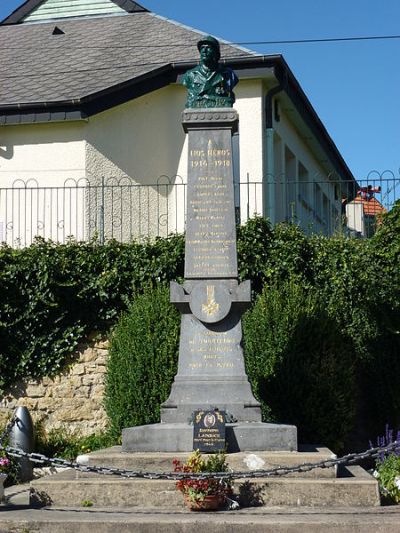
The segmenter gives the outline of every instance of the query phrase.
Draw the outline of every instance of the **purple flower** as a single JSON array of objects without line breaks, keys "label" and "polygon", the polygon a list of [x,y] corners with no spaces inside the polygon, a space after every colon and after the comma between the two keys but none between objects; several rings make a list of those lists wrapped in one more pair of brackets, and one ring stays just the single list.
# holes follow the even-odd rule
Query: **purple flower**
[{"label": "purple flower", "polygon": [[3,468],[8,466],[10,463],[9,459],[4,457],[0,457],[0,470],[3,466]]},{"label": "purple flower", "polygon": [[[378,462],[383,462],[386,455],[394,454],[395,456],[400,457],[400,430],[398,430],[396,434],[396,438],[394,440],[394,431],[389,428],[389,424],[386,424],[385,429],[385,435],[377,438],[377,447],[385,447],[395,442],[399,442],[399,446],[397,449],[393,449],[389,452],[380,452],[378,458]],[[372,448],[372,444],[370,440],[370,445]]]}]

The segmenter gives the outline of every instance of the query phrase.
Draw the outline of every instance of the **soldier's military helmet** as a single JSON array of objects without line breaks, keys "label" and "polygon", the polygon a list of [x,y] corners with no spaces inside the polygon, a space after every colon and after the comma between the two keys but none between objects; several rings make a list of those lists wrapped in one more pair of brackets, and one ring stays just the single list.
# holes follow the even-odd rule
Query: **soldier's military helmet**
[{"label": "soldier's military helmet", "polygon": [[218,40],[211,36],[207,36],[198,41],[197,46],[197,47],[200,52],[201,46],[205,45],[206,44],[212,47],[216,50],[218,58],[219,61],[220,57],[220,45]]}]

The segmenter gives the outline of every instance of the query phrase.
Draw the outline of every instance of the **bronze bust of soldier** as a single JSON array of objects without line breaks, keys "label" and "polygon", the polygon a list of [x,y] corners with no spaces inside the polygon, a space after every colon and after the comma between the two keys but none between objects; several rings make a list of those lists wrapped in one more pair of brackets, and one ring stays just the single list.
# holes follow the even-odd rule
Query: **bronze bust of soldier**
[{"label": "bronze bust of soldier", "polygon": [[187,108],[217,108],[232,107],[235,100],[233,89],[238,82],[238,78],[231,68],[219,66],[220,52],[220,46],[218,41],[210,35],[198,41],[197,45],[200,55],[200,64],[186,73],[182,80],[183,85],[187,87],[188,91],[188,95],[186,105]]}]

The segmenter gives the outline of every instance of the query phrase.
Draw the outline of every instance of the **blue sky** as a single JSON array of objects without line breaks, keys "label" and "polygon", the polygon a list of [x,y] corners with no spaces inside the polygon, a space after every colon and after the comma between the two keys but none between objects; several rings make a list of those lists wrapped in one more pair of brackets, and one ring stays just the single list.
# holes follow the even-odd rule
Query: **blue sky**
[{"label": "blue sky", "polygon": [[[399,176],[400,158],[400,72],[397,61],[400,55],[400,40],[308,44],[248,46],[262,54],[282,53],[353,173],[359,179],[364,179],[371,170],[383,171],[390,170]],[[399,35],[400,0],[300,0],[249,0],[245,2],[241,0],[203,0],[199,2],[192,0],[138,0],[146,7],[159,14],[233,42],[386,35]],[[23,2],[19,0],[0,0],[0,20]]]}]

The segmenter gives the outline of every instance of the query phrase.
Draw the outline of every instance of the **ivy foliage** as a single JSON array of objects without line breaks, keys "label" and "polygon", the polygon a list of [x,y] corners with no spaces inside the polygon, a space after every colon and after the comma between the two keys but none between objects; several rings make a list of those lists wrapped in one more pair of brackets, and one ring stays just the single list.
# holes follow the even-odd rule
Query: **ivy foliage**
[{"label": "ivy foliage", "polygon": [[150,281],[166,281],[179,278],[183,273],[183,261],[184,241],[183,236],[172,236],[166,240],[160,238],[142,243],[123,244],[112,241],[101,247],[97,242],[85,243],[70,242],[64,246],[39,239],[31,247],[16,250],[6,246],[0,247],[0,292],[2,296],[0,303],[0,391],[6,390],[20,380],[54,374],[60,371],[84,336],[92,330],[107,331],[117,320],[122,310],[125,310],[135,291]]},{"label": "ivy foliage", "polygon": [[[375,424],[400,426],[400,205],[399,201],[383,218],[374,237],[367,240],[355,240],[339,235],[328,238],[321,236],[307,237],[295,224],[278,224],[272,229],[266,220],[256,217],[238,229],[238,261],[240,278],[252,280],[255,306],[246,318],[245,339],[247,366],[256,394],[262,402],[265,419],[283,420],[302,425],[305,439],[319,428],[321,437],[340,446],[350,426],[355,424],[353,413],[357,409],[358,424],[369,430],[369,436],[380,431]],[[173,236],[167,239],[122,244],[112,241],[102,246],[95,242],[60,245],[39,240],[29,248],[17,250],[4,246],[0,251],[0,391],[9,388],[19,380],[57,373],[66,363],[80,340],[91,330],[107,331],[128,308],[134,319],[139,338],[145,339],[145,329],[153,327],[146,314],[157,317],[153,321],[164,325],[156,334],[167,343],[168,350],[159,354],[151,344],[142,352],[148,366],[155,356],[157,369],[162,360],[173,366],[152,378],[148,367],[135,377],[140,393],[152,409],[146,410],[144,403],[136,403],[133,423],[145,423],[158,418],[157,405],[166,394],[161,374],[167,390],[174,373],[172,348],[178,340],[174,337],[179,317],[171,306],[145,308],[153,300],[140,297],[148,284],[165,284],[183,277],[184,236]],[[332,407],[333,383],[341,395],[333,419],[338,430],[334,435],[324,421]],[[282,390],[286,382],[290,404],[283,411]],[[333,377],[343,372],[347,390]],[[348,391],[354,391],[355,406],[349,399]],[[150,392],[145,390],[145,379],[150,379]],[[341,419],[347,400],[349,413]],[[164,324],[164,312],[172,323]],[[310,391],[309,401],[303,398]],[[141,332],[140,318],[144,320]]]}]

